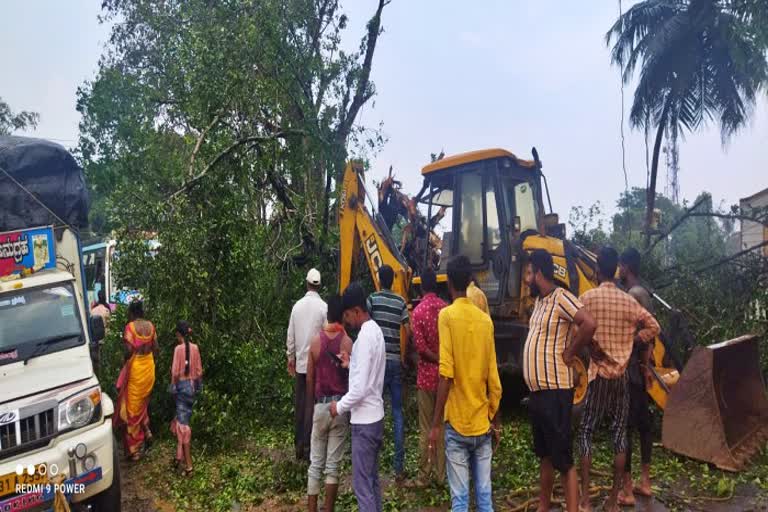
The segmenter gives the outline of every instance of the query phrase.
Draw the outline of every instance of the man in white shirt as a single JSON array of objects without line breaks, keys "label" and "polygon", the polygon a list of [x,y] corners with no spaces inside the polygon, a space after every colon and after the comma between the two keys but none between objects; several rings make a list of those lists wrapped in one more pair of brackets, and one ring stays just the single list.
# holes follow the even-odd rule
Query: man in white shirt
[{"label": "man in white shirt", "polygon": [[382,395],[386,362],[385,340],[381,328],[371,318],[366,308],[366,295],[359,283],[352,283],[343,294],[344,322],[348,330],[360,330],[352,350],[351,361],[346,354],[340,355],[350,369],[348,392],[337,402],[330,403],[332,417],[351,411],[353,489],[357,499],[360,512],[382,512],[382,501],[378,465],[380,449],[382,445],[384,408]]},{"label": "man in white shirt", "polygon": [[318,293],[321,283],[321,275],[317,269],[313,268],[308,271],[306,279],[307,293],[294,306],[291,313],[287,336],[287,366],[289,374],[295,378],[294,396],[295,416],[295,435],[294,440],[297,459],[308,461],[309,456],[312,422],[312,416],[306,413],[306,376],[308,355],[311,339],[321,331],[327,315],[327,306]]}]

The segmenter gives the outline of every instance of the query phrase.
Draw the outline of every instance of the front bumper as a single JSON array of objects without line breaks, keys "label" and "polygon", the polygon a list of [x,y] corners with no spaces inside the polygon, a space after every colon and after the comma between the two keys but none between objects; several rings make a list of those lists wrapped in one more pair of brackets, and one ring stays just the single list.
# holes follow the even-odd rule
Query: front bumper
[{"label": "front bumper", "polygon": [[[48,475],[62,475],[69,486],[64,491],[73,503],[81,502],[98,494],[111,486],[116,470],[113,466],[113,453],[117,448],[113,443],[112,423],[110,418],[106,418],[100,423],[93,427],[64,434],[53,439],[49,445],[38,450],[25,453],[0,463],[0,475],[16,472],[18,467],[34,466],[39,467],[44,464]],[[0,499],[0,512],[38,509],[49,499],[54,499],[50,488],[41,490],[38,488],[13,497]],[[85,470],[84,461],[69,457],[69,452],[82,442],[87,448],[87,457],[93,457],[93,470]],[[33,497],[39,493],[38,499]]]}]

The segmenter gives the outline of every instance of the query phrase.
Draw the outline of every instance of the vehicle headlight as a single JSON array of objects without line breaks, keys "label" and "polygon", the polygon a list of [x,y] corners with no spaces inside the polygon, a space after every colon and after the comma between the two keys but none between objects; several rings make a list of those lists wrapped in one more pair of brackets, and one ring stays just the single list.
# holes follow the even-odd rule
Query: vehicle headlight
[{"label": "vehicle headlight", "polygon": [[99,386],[78,393],[66,399],[59,403],[59,415],[58,428],[59,432],[84,427],[100,416],[101,391]]}]

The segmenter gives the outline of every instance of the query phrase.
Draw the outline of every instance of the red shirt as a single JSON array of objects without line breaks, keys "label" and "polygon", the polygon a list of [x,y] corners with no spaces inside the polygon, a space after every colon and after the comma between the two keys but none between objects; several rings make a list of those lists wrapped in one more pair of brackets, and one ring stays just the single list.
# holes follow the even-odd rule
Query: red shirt
[{"label": "red shirt", "polygon": [[[429,293],[424,296],[419,304],[414,310],[412,316],[412,325],[415,347],[420,356],[427,349],[437,356],[439,352],[438,314],[447,304],[433,293]],[[427,391],[435,392],[437,388],[439,372],[439,364],[428,361],[421,356],[418,363],[417,378],[417,388]]]}]

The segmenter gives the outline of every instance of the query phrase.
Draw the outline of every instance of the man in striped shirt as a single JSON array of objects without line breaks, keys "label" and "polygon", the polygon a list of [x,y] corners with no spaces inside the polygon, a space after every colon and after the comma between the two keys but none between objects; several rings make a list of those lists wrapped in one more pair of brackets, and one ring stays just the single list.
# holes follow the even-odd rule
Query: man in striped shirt
[{"label": "man in striped shirt", "polygon": [[[523,351],[523,377],[531,392],[528,405],[532,425],[535,453],[540,459],[540,494],[539,511],[550,511],[555,469],[560,473],[568,512],[577,512],[579,497],[577,474],[573,465],[571,412],[573,399],[573,381],[570,367],[580,350],[589,343],[595,330],[595,322],[576,297],[566,290],[554,285],[554,264],[551,255],[543,250],[534,250],[526,267],[525,281],[536,301],[529,323],[529,330]],[[573,327],[577,327],[575,335],[569,340]]]},{"label": "man in striped shirt", "polygon": [[371,317],[381,329],[384,336],[386,348],[386,362],[384,386],[384,391],[390,394],[393,418],[395,439],[394,466],[397,482],[401,484],[404,480],[404,422],[402,406],[402,387],[400,329],[403,325],[406,330],[406,340],[411,338],[408,308],[405,300],[391,290],[394,278],[394,270],[388,265],[384,265],[379,269],[378,274],[381,291],[371,294],[367,301],[367,307]]}]

